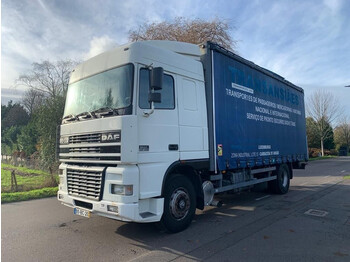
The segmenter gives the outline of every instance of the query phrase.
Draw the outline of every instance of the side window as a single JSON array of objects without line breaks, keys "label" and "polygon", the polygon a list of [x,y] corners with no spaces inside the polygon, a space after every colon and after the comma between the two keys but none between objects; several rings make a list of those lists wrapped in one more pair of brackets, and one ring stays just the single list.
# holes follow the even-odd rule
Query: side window
[{"label": "side window", "polygon": [[[174,81],[172,76],[165,74],[164,75],[163,82],[163,86],[162,90],[156,92],[162,93],[161,94],[161,103],[154,103],[155,109],[174,109],[175,107],[174,90]],[[151,107],[150,103],[148,101],[148,97],[150,77],[150,72],[147,68],[142,68],[140,71],[139,97],[139,107],[142,109],[150,109]]]}]

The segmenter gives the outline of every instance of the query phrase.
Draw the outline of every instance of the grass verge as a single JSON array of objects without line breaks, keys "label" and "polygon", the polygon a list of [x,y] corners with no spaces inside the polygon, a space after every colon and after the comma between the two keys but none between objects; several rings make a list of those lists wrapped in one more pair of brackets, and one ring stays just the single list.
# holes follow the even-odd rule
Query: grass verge
[{"label": "grass verge", "polygon": [[336,156],[326,156],[322,157],[319,157],[311,158],[310,157],[308,161],[312,161],[319,160],[328,159],[338,157]]},{"label": "grass verge", "polygon": [[[40,170],[30,169],[23,167],[18,167],[10,165],[5,164],[1,164],[1,203],[5,203],[35,199],[54,196],[56,195],[58,188],[57,186],[58,182],[58,175],[52,175],[46,172]],[[11,173],[14,169],[17,182],[17,192],[12,192],[15,190],[11,186]]]},{"label": "grass verge", "polygon": [[23,201],[48,197],[56,196],[58,189],[58,187],[51,187],[47,188],[37,189],[33,190],[24,192],[3,193],[1,193],[1,203],[7,203],[14,202]]},{"label": "grass verge", "polygon": [[346,179],[350,179],[350,175],[347,175],[342,178]]}]

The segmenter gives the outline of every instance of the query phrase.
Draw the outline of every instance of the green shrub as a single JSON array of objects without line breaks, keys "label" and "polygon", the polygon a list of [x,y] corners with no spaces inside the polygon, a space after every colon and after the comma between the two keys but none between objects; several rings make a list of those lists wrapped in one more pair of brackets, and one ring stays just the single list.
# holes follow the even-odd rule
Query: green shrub
[{"label": "green shrub", "polygon": [[48,187],[50,188],[45,188],[39,189],[23,192],[3,193],[1,193],[1,203],[5,203],[23,201],[34,199],[38,199],[40,198],[56,196],[58,189],[57,187]]}]

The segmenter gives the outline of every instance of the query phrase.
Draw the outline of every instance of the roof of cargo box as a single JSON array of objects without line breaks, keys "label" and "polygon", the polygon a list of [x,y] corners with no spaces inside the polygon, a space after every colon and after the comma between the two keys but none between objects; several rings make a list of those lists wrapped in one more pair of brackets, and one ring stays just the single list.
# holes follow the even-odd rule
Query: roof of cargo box
[{"label": "roof of cargo box", "polygon": [[217,51],[238,61],[242,63],[271,77],[303,93],[304,93],[304,90],[300,87],[299,87],[288,81],[286,79],[279,75],[269,70],[259,66],[252,62],[226,49],[215,43],[209,41],[204,44],[200,45],[201,48],[208,48],[208,49]]}]

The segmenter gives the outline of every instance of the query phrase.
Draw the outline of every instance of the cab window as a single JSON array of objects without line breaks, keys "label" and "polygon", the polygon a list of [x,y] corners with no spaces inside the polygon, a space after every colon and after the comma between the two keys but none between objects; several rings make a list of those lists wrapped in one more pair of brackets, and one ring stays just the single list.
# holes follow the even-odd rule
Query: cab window
[{"label": "cab window", "polygon": [[[163,86],[162,90],[156,91],[161,93],[161,103],[154,103],[155,109],[175,109],[174,86],[174,80],[172,76],[167,74],[164,74],[163,82]],[[142,109],[150,109],[151,105],[148,101],[148,94],[150,86],[150,70],[145,68],[140,69],[139,102],[139,107]]]}]

